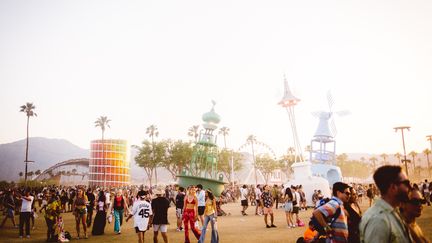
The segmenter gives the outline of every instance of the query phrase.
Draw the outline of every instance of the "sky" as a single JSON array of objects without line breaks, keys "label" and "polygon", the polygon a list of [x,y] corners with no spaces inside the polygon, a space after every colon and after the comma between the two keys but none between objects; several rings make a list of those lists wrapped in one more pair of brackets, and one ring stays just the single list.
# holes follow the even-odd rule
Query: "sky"
[{"label": "sky", "polygon": [[[279,1],[228,0],[212,1],[195,0],[175,1],[64,1],[60,0],[38,1],[1,0],[0,8],[0,143],[7,143],[26,138],[26,117],[18,108],[27,102],[34,102],[38,116],[30,120],[30,136],[66,139],[82,148],[89,148],[89,141],[101,137],[100,129],[94,127],[94,121],[101,116],[108,116],[111,121],[105,137],[126,139],[130,145],[139,144],[147,137],[146,128],[153,124],[158,127],[160,140],[165,138],[188,140],[187,132],[190,126],[202,124],[201,115],[211,109],[211,99],[216,101],[215,111],[223,118],[219,125],[230,128],[226,146],[235,149],[240,148],[251,133],[281,156],[293,142],[287,112],[277,104],[283,95],[283,83],[285,75],[293,92],[301,101],[295,108],[298,132],[302,147],[309,145],[319,121],[310,113],[328,109],[327,93],[330,89],[335,102],[333,110],[349,110],[351,115],[335,118],[337,130],[337,153],[391,153],[402,152],[401,134],[394,132],[393,127],[404,125],[411,126],[411,130],[405,134],[407,151],[421,151],[431,147],[425,136],[432,134],[431,90],[432,86],[432,1],[324,1],[320,0],[300,1],[283,0]],[[219,146],[224,145],[220,135]]]}]

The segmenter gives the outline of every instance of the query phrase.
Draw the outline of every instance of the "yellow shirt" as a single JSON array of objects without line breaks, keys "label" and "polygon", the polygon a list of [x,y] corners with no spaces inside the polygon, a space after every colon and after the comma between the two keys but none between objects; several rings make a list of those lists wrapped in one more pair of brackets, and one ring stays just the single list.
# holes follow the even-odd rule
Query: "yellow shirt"
[{"label": "yellow shirt", "polygon": [[207,198],[205,205],[205,209],[204,213],[207,217],[208,216],[212,214],[215,214],[216,210],[216,208],[215,208],[212,200],[208,199]]}]

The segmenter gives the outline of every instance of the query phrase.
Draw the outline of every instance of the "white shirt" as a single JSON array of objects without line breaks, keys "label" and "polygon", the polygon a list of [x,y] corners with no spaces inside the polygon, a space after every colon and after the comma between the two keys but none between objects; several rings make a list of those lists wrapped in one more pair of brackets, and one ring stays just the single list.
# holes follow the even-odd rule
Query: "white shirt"
[{"label": "white shirt", "polygon": [[132,209],[132,213],[134,217],[134,227],[138,227],[140,231],[144,231],[147,230],[150,215],[153,215],[151,204],[144,200],[138,200],[134,202]]},{"label": "white shirt", "polygon": [[300,202],[300,196],[299,192],[295,191],[294,193],[293,191],[293,196],[295,201],[297,202],[296,206],[299,206]]},{"label": "white shirt", "polygon": [[259,188],[255,188],[255,195],[257,200],[259,200],[261,196],[262,193],[260,189]]},{"label": "white shirt", "polygon": [[22,200],[21,211],[19,212],[31,212],[32,210],[31,208],[33,200],[34,200],[34,197],[32,196],[30,196],[28,197],[32,199],[29,201],[28,201],[23,198]]},{"label": "white shirt", "polygon": [[240,199],[243,200],[247,200],[248,191],[247,188],[240,188]]},{"label": "white shirt", "polygon": [[106,204],[108,204],[109,205],[111,201],[110,200],[110,193],[108,192],[105,193],[106,200]]},{"label": "white shirt", "polygon": [[204,190],[200,190],[197,194],[198,204],[198,206],[205,206],[205,194]]}]

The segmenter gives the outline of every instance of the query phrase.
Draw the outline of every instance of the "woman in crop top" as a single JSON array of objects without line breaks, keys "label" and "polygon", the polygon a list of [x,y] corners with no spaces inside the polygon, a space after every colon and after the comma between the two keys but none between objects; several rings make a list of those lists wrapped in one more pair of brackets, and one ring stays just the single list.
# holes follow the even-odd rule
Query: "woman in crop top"
[{"label": "woman in crop top", "polygon": [[112,212],[111,208],[113,208],[114,220],[114,231],[117,235],[121,233],[121,227],[123,219],[124,210],[125,208],[127,213],[129,211],[127,201],[123,195],[123,193],[122,189],[118,189],[116,193],[116,194],[111,202],[111,207],[108,212]]},{"label": "woman in crop top", "polygon": [[82,188],[79,188],[75,199],[73,203],[73,213],[75,217],[76,223],[77,238],[79,239],[80,237],[80,223],[82,223],[83,227],[84,234],[84,238],[87,239],[87,233],[86,229],[87,229],[86,223],[87,209],[86,205],[88,204],[88,200]]},{"label": "woman in crop top", "polygon": [[216,211],[217,211],[216,206],[216,201],[214,196],[210,189],[205,190],[205,197],[206,201],[205,202],[204,221],[201,233],[201,236],[198,242],[199,243],[204,243],[205,239],[206,229],[208,225],[209,222],[211,222],[212,234],[211,239],[211,243],[219,243],[218,236],[216,229],[216,222],[217,218]]},{"label": "woman in crop top", "polygon": [[191,229],[196,238],[198,239],[200,238],[200,234],[199,230],[195,227],[195,223],[198,219],[198,212],[197,214],[198,209],[197,205],[198,201],[196,195],[195,189],[193,186],[189,187],[188,193],[184,200],[183,214],[183,218],[185,230],[185,243],[190,243],[189,234],[189,225]]}]

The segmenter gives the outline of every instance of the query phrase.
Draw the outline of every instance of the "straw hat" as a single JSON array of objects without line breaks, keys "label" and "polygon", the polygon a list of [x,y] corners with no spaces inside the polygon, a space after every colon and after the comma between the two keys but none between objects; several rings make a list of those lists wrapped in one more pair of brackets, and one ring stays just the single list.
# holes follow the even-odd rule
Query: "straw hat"
[{"label": "straw hat", "polygon": [[165,194],[165,186],[163,185],[158,185],[153,191],[154,194],[157,195],[161,195]]}]

